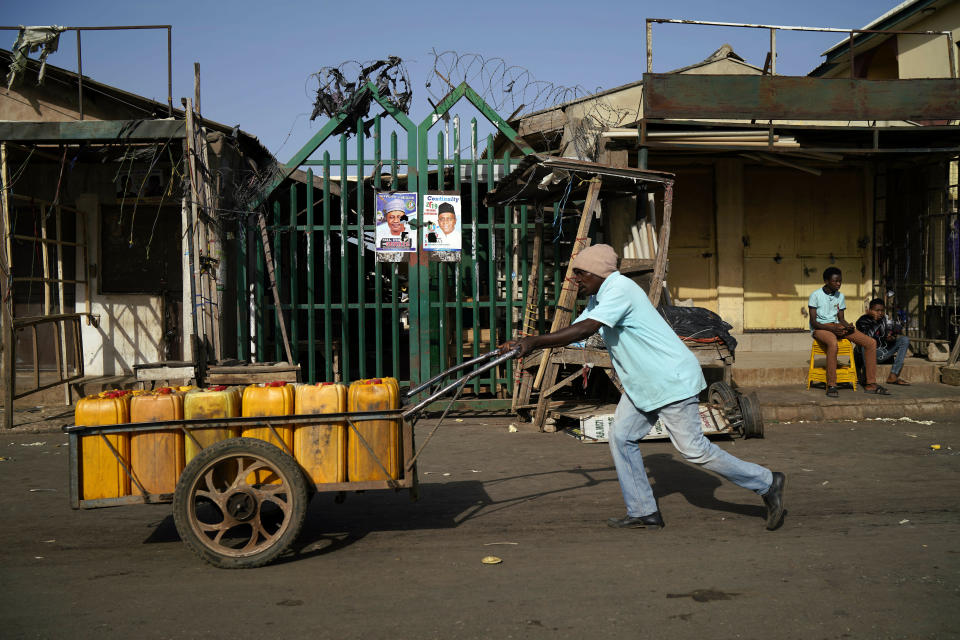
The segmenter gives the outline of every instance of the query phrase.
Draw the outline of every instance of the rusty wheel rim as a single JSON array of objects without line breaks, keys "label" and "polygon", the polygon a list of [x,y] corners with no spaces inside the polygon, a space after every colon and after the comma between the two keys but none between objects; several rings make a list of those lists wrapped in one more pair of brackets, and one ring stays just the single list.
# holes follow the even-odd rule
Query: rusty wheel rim
[{"label": "rusty wheel rim", "polygon": [[217,554],[230,557],[247,557],[267,550],[280,539],[291,525],[292,497],[289,479],[267,460],[251,454],[236,454],[214,460],[199,474],[191,489],[189,499],[189,521],[195,535],[201,543]]}]

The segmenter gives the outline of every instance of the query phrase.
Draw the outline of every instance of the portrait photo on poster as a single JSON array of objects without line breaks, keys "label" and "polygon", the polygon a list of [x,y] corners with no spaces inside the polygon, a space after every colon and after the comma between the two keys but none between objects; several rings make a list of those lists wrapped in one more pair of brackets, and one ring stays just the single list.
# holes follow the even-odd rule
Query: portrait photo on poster
[{"label": "portrait photo on poster", "polygon": [[376,197],[376,217],[375,248],[376,252],[415,252],[417,248],[417,194],[412,192],[377,192]]},{"label": "portrait photo on poster", "polygon": [[461,240],[461,197],[459,192],[431,192],[424,195],[423,210],[423,250],[428,251],[460,251],[462,247]]}]

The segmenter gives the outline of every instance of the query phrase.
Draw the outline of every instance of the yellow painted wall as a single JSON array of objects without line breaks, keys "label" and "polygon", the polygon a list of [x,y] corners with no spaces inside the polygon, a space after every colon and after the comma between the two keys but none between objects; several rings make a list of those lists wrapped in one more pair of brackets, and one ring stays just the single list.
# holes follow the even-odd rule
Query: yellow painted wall
[{"label": "yellow painted wall", "polygon": [[[904,35],[897,35],[899,78],[921,78],[950,77],[948,42],[946,36]],[[909,26],[909,31],[953,31],[954,47],[960,34],[960,3],[950,3],[940,7],[923,19]]]},{"label": "yellow painted wall", "polygon": [[714,184],[714,170],[712,166],[699,167],[681,167],[670,169],[676,174],[669,251],[669,272],[667,276],[667,286],[673,300],[693,299],[694,305],[718,311],[717,290],[717,259]]},{"label": "yellow painted wall", "polygon": [[861,169],[824,169],[821,177],[789,169],[749,165],[744,168],[744,235],[748,244],[744,249],[743,329],[803,329],[808,326],[807,297],[818,286],[822,286],[822,271],[829,266],[838,266],[844,273],[844,292],[850,309],[858,315],[868,280],[868,249],[858,247],[868,239],[869,207],[864,186],[867,177]]}]

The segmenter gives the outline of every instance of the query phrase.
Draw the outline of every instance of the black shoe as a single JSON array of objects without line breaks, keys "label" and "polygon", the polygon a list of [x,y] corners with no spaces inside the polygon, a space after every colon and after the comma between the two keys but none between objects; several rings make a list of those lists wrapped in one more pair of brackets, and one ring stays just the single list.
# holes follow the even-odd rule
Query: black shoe
[{"label": "black shoe", "polygon": [[778,472],[772,472],[773,479],[771,486],[767,493],[762,496],[764,502],[767,508],[766,524],[766,528],[772,531],[782,526],[784,515],[783,494],[786,482],[784,473]]},{"label": "black shoe", "polygon": [[661,529],[665,526],[659,510],[649,515],[637,517],[626,516],[620,519],[616,518],[610,518],[607,522],[608,526],[614,528],[634,528]]}]

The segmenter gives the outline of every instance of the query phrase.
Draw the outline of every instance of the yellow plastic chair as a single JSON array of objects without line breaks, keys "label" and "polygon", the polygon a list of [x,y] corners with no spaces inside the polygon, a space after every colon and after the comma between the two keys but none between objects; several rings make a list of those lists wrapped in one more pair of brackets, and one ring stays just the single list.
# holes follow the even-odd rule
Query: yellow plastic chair
[{"label": "yellow plastic chair", "polygon": [[[837,361],[837,384],[846,382],[851,384],[854,390],[856,390],[857,379],[853,351],[853,344],[847,339],[839,339],[838,344]],[[807,380],[807,389],[809,389],[812,382],[818,382],[826,384],[826,367],[815,367],[815,357],[819,355],[826,356],[818,341],[813,338]],[[848,356],[847,365],[841,365],[840,356]]]}]

